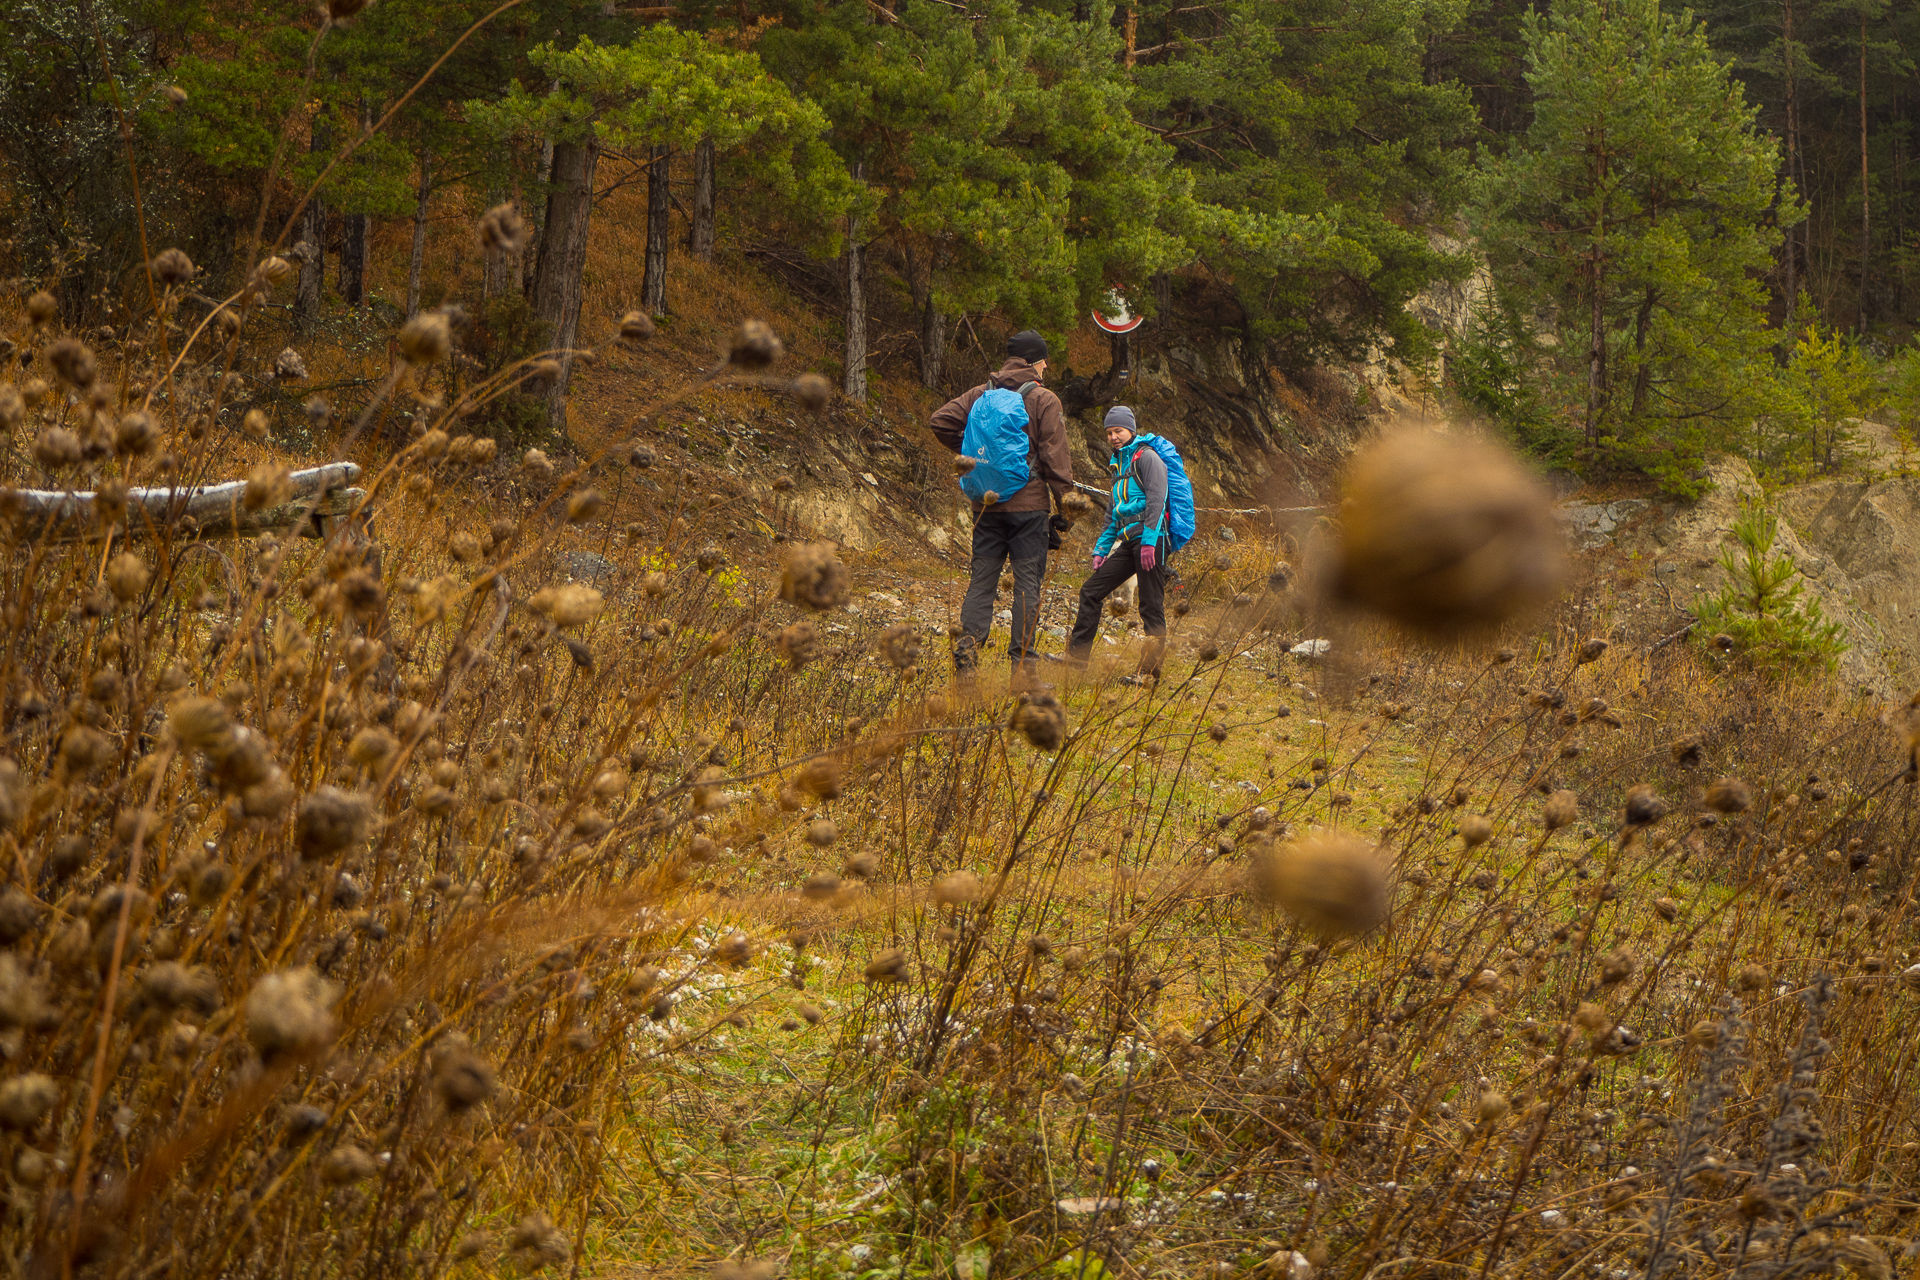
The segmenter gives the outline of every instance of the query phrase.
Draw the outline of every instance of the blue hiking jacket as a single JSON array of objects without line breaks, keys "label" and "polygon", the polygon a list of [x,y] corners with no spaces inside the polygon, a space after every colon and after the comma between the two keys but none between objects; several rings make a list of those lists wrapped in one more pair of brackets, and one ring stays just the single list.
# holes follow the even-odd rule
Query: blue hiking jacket
[{"label": "blue hiking jacket", "polygon": [[1108,467],[1113,476],[1110,518],[1095,546],[1094,554],[1104,556],[1120,541],[1137,541],[1144,546],[1157,546],[1166,532],[1168,483],[1166,464],[1148,443],[1149,433],[1140,433],[1109,458]]}]

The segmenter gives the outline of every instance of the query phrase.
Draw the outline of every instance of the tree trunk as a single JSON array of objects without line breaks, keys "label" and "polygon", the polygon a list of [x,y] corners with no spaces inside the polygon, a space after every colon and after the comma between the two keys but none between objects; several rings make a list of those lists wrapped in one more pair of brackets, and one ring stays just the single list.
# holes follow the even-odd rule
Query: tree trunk
[{"label": "tree trunk", "polygon": [[358,307],[364,302],[369,226],[369,216],[360,212],[344,215],[341,257],[339,272],[339,288],[343,300],[352,307]]},{"label": "tree trunk", "polygon": [[689,250],[695,259],[702,262],[712,262],[715,239],[715,162],[714,145],[711,138],[703,138],[694,151],[695,168],[691,226],[689,234]]},{"label": "tree trunk", "polygon": [[[305,252],[296,288],[292,315],[293,325],[297,334],[311,333],[320,312],[324,288],[324,246],[325,210],[317,193],[302,212],[300,239]],[[316,119],[311,132],[310,151],[318,153],[328,148],[326,131]]]},{"label": "tree trunk", "polygon": [[651,315],[665,312],[665,297],[670,207],[670,146],[657,143],[652,149],[648,167],[648,205],[645,259],[642,289],[642,309]]},{"label": "tree trunk", "polygon": [[[369,219],[365,213],[350,213],[343,217],[339,290],[344,301],[357,309],[364,301],[368,253]],[[371,120],[368,104],[363,100],[358,105],[358,118],[363,133]]]},{"label": "tree trunk", "polygon": [[550,327],[549,347],[557,352],[560,371],[548,388],[546,397],[549,426],[557,430],[565,428],[564,400],[572,363],[568,353],[576,342],[582,299],[582,278],[592,203],[593,179],[599,153],[599,142],[591,137],[584,142],[555,145],[539,255],[533,283],[533,308],[536,316]]},{"label": "tree trunk", "polygon": [[920,335],[922,384],[927,389],[938,390],[944,369],[944,358],[947,341],[947,318],[929,295],[923,309]]},{"label": "tree trunk", "polygon": [[1859,12],[1859,77],[1858,96],[1861,194],[1862,202],[1860,222],[1860,279],[1857,315],[1857,335],[1865,337],[1867,324],[1870,259],[1870,207],[1867,78],[1867,14],[1864,5]]},{"label": "tree trunk", "polygon": [[[546,219],[543,205],[540,215],[534,219],[522,261],[523,293],[531,297],[536,290],[539,256],[543,252]],[[536,168],[537,182],[542,189],[553,179],[555,148],[551,139],[544,139]],[[557,89],[559,83],[555,82],[553,87]]]},{"label": "tree trunk", "polygon": [[[488,302],[505,294],[509,282],[518,274],[519,264],[510,252],[485,252],[482,258],[482,301]],[[486,196],[487,207],[491,209],[510,200],[509,192],[499,184],[489,184]]]},{"label": "tree trunk", "polygon": [[862,403],[867,399],[867,310],[865,281],[866,251],[860,240],[861,228],[857,217],[849,216],[847,242],[843,260],[846,296],[846,337],[844,351],[845,373],[842,388],[849,399]]},{"label": "tree trunk", "polygon": [[1643,412],[1650,389],[1651,367],[1644,358],[1645,346],[1657,297],[1656,291],[1649,287],[1645,292],[1636,317],[1635,332],[1635,350],[1640,359],[1635,375],[1631,415],[1637,420]]},{"label": "tree trunk", "polygon": [[[1783,19],[1783,53],[1785,74],[1786,150],[1786,169],[1797,199],[1805,199],[1805,194],[1799,170],[1799,139],[1797,103],[1797,57],[1794,45],[1794,0],[1784,0],[1782,7]],[[1787,228],[1785,244],[1785,283],[1786,303],[1783,327],[1785,345],[1790,350],[1796,325],[1799,285],[1799,239],[1801,223]]]},{"label": "tree trunk", "polygon": [[420,154],[418,165],[419,172],[407,287],[406,314],[410,317],[418,312],[421,294],[428,208],[431,191],[431,155],[424,151]]}]

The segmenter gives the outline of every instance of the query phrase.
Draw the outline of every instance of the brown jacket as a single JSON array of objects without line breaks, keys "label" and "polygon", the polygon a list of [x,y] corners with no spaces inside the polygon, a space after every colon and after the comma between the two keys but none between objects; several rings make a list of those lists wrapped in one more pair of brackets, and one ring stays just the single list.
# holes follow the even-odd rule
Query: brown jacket
[{"label": "brown jacket", "polygon": [[[1053,392],[1037,384],[1025,397],[1028,414],[1027,432],[1034,445],[1029,455],[1031,478],[1025,487],[995,505],[994,510],[1012,512],[1048,511],[1055,508],[1072,485],[1071,464],[1061,402]],[[933,414],[929,425],[940,442],[956,454],[960,453],[967,419],[974,404],[990,387],[1016,390],[1027,382],[1038,382],[1038,375],[1031,364],[1019,359],[1010,359],[988,381],[944,405]]]}]

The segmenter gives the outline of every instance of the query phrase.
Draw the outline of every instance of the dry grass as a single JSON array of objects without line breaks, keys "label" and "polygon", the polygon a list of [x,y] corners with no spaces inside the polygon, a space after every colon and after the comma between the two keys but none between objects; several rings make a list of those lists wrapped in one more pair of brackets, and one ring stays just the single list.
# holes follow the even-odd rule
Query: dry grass
[{"label": "dry grass", "polygon": [[[1119,684],[1116,668],[1028,700],[950,686],[940,636],[845,608],[851,578],[829,547],[783,545],[782,494],[712,494],[699,472],[664,475],[614,431],[577,432],[578,464],[475,450],[465,415],[538,375],[535,361],[479,384],[463,363],[359,356],[363,387],[297,456],[360,459],[375,520],[311,540],[132,529],[111,510],[63,543],[6,506],[0,929],[0,1262],[12,1276],[499,1275],[548,1268],[841,1276],[1500,1276],[1893,1274],[1911,1226],[1920,1141],[1910,1026],[1920,988],[1911,879],[1920,833],[1909,752],[1873,709],[1817,685],[1763,684],[1692,652],[1613,634],[1607,584],[1579,582],[1542,617],[1461,639],[1423,600],[1424,640],[1327,613],[1285,530],[1181,554],[1189,592],[1159,684]],[[81,490],[226,476],[290,456],[251,437],[230,371],[272,359],[255,288],[228,301],[239,329],[181,319],[178,295],[92,353],[101,369],[22,400],[0,482]],[[716,308],[759,301],[740,275],[687,268],[709,308],[688,308],[678,350],[724,345]],[[643,424],[700,385],[646,349],[623,352]],[[2,386],[25,391],[76,338],[20,316]],[[626,283],[602,277],[590,296],[602,320],[628,306]],[[788,340],[818,358],[826,328],[795,310]],[[1293,659],[1290,641],[1332,635],[1325,662]],[[729,374],[738,407],[783,390]],[[602,253],[633,226],[610,215]]]}]

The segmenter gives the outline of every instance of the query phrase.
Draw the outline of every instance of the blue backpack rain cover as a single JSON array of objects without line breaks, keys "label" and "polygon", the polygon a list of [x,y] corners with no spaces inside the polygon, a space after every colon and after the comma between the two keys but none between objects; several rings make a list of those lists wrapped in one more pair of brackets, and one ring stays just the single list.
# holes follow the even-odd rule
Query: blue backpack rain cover
[{"label": "blue backpack rain cover", "polygon": [[1193,490],[1182,460],[1175,446],[1163,436],[1145,433],[1142,441],[1157,453],[1165,464],[1168,477],[1168,532],[1173,550],[1179,550],[1193,537],[1196,527],[1196,514]]},{"label": "blue backpack rain cover", "polygon": [[958,479],[962,491],[974,501],[984,501],[985,494],[992,490],[1000,501],[1007,500],[1028,484],[1031,476],[1028,460],[1031,443],[1027,430],[1029,419],[1024,399],[1025,392],[1036,384],[1026,383],[1017,391],[991,387],[972,405],[963,435],[962,453],[976,462],[974,468]]}]

